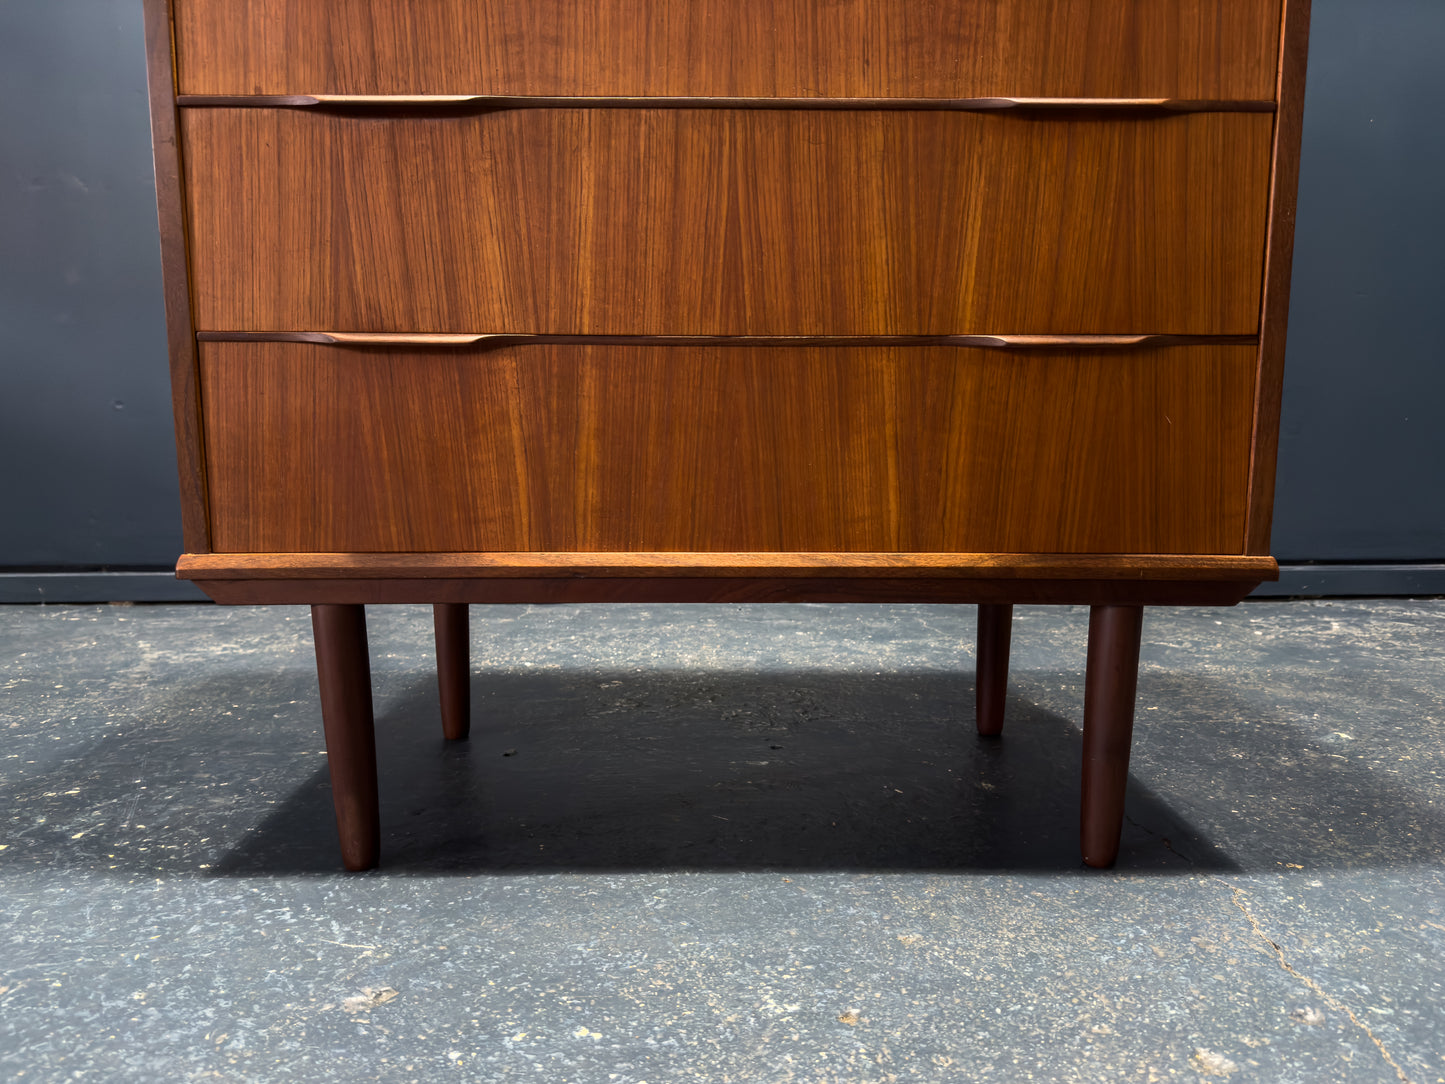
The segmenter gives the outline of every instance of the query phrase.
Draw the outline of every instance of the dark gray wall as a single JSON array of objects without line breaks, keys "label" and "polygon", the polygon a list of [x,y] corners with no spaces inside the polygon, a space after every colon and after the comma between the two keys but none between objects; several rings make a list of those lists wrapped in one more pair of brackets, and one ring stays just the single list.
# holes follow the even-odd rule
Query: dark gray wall
[{"label": "dark gray wall", "polygon": [[[0,0],[0,464],[0,569],[167,568],[180,548],[145,85],[140,0]],[[1445,561],[1445,357],[1437,344],[1445,274],[1438,252],[1445,230],[1444,64],[1445,2],[1439,0],[1315,0],[1274,540],[1281,561]],[[1402,591],[1445,590],[1445,571],[1416,568],[1398,576]],[[53,578],[63,597],[104,596],[107,588],[94,577]],[[163,577],[111,581],[116,597],[144,597],[162,590]],[[34,580],[0,576],[0,598],[35,597]]]},{"label": "dark gray wall", "polygon": [[1445,350],[1441,336],[1445,294],[1445,119],[1445,3],[1440,0],[1314,0],[1273,544],[1279,560],[1445,560]]},{"label": "dark gray wall", "polygon": [[140,0],[0,0],[0,465],[0,566],[166,566],[179,551],[178,498],[169,397]]}]

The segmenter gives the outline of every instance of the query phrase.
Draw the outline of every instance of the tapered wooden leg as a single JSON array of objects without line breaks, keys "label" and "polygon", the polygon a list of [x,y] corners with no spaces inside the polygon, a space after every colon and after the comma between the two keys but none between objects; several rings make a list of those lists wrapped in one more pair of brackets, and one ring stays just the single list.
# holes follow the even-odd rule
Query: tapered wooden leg
[{"label": "tapered wooden leg", "polygon": [[466,604],[446,604],[434,605],[437,665],[443,732],[448,741],[468,738],[470,727],[469,609]]},{"label": "tapered wooden leg", "polygon": [[379,822],[374,724],[364,606],[328,604],[311,606],[322,711],[333,798],[343,862],[347,870],[358,871],[376,867],[379,855]]},{"label": "tapered wooden leg", "polygon": [[1007,688],[1013,606],[1008,604],[979,604],[978,611],[976,693],[976,720],[978,734],[988,736],[997,736],[1002,732]]},{"label": "tapered wooden leg", "polygon": [[1095,606],[1091,609],[1086,670],[1081,817],[1081,848],[1085,865],[1104,869],[1114,864],[1119,848],[1132,733],[1143,610],[1141,606]]}]

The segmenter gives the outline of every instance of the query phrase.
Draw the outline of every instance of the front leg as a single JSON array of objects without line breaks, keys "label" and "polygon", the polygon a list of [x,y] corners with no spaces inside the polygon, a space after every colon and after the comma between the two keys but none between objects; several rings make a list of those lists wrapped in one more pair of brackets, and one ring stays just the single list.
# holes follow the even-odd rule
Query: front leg
[{"label": "front leg", "polygon": [[1081,817],[1081,848],[1085,865],[1097,868],[1112,867],[1118,855],[1132,735],[1143,610],[1141,606],[1098,605],[1091,608],[1086,669]]},{"label": "front leg", "polygon": [[311,606],[323,720],[333,798],[344,868],[356,872],[377,866],[379,855],[379,816],[373,711],[364,606],[357,604],[328,604]]}]

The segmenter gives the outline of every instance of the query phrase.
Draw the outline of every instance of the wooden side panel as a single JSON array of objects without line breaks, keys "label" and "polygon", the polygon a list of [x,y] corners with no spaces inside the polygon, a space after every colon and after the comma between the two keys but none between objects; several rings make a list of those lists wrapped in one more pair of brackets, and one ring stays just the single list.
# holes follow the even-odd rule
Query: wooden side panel
[{"label": "wooden side panel", "polygon": [[175,95],[171,14],[169,0],[145,0],[144,9],[149,95],[168,348],[176,441],[183,544],[188,553],[209,553],[203,472],[196,352],[188,275],[187,240]]},{"label": "wooden side panel", "polygon": [[1255,355],[1252,347],[1188,347],[1120,353],[1006,352],[941,348],[710,348],[530,346],[481,351],[390,353],[290,343],[205,343],[202,356],[214,537],[224,552],[627,551],[794,551],[1237,554],[1242,538]]},{"label": "wooden side panel", "polygon": [[1279,0],[830,0],[281,0],[176,0],[183,94],[263,93],[781,96],[856,97],[1075,96],[1269,99],[1273,95]]},{"label": "wooden side panel", "polygon": [[1268,246],[1265,256],[1265,273],[1246,547],[1247,554],[1269,553],[1290,290],[1294,228],[1303,119],[1310,7],[1310,0],[1287,0],[1279,64],[1278,110],[1275,123]]},{"label": "wooden side panel", "polygon": [[184,111],[197,321],[201,330],[455,331],[647,334],[1256,333],[1268,193],[1270,114],[1200,114],[1143,119],[1049,118],[971,113],[537,109],[450,117],[369,118],[272,109],[197,108]]}]

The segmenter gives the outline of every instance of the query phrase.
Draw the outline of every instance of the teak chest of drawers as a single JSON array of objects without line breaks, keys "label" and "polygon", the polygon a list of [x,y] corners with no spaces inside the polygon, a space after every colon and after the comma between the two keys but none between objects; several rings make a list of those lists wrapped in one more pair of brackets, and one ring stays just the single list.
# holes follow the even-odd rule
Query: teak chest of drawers
[{"label": "teak chest of drawers", "polygon": [[1277,571],[1268,549],[1308,21],[1308,0],[145,0],[153,122],[186,548],[177,570],[220,602],[312,605],[323,714],[344,864],[357,870],[378,861],[376,777],[364,604],[434,603],[445,734],[468,733],[467,603],[571,601],[935,601],[979,604],[977,728],[1000,732],[1013,603],[1090,604],[1081,847],[1090,866],[1117,857],[1144,605],[1234,603]]}]

